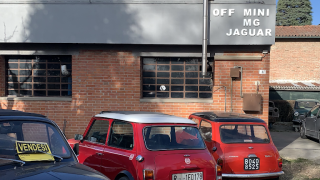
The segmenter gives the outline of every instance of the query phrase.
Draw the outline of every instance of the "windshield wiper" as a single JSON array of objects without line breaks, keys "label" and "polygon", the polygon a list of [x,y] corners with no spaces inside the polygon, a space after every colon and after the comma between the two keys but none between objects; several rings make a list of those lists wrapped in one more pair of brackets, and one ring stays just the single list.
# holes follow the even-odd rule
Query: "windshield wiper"
[{"label": "windshield wiper", "polygon": [[46,152],[42,151],[37,151],[39,150],[35,151],[27,151],[20,153],[17,154],[29,154],[40,153],[47,154],[59,159],[59,162],[63,160],[63,158],[59,156],[54,154],[50,154]]},{"label": "windshield wiper", "polygon": [[20,163],[20,166],[22,166],[26,163],[23,161],[14,159],[4,158],[0,158],[2,160],[7,160],[12,161],[18,163]]}]

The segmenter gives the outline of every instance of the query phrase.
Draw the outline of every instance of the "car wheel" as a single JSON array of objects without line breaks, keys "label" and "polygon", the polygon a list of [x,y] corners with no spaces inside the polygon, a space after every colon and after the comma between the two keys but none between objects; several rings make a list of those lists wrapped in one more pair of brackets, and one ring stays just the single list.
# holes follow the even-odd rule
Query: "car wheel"
[{"label": "car wheel", "polygon": [[122,177],[117,180],[129,180],[129,178],[125,176]]},{"label": "car wheel", "polygon": [[299,127],[295,127],[294,130],[295,132],[299,132]]},{"label": "car wheel", "polygon": [[300,127],[300,136],[302,139],[306,139],[307,138],[305,134],[305,129],[302,124]]}]

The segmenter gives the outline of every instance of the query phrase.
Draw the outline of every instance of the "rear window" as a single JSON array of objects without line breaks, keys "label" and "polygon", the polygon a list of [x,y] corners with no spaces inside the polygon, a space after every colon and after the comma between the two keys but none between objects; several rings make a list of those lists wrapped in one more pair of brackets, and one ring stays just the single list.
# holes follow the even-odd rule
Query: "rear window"
[{"label": "rear window", "polygon": [[198,130],[196,127],[182,126],[153,126],[149,127],[145,127],[144,130],[144,137],[146,148],[150,150],[167,150],[188,149],[204,149],[205,147],[204,143]]},{"label": "rear window", "polygon": [[261,125],[224,125],[220,126],[220,131],[221,141],[224,143],[268,143],[270,142],[268,134],[265,127]]}]

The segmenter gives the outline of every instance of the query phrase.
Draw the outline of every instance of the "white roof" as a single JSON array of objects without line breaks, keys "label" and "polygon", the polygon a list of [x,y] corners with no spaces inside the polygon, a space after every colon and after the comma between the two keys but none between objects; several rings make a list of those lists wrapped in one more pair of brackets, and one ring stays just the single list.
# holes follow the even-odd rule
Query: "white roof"
[{"label": "white roof", "polygon": [[123,112],[119,111],[121,112],[105,112],[95,115],[95,117],[100,117],[113,119],[122,120],[130,122],[139,123],[169,123],[188,124],[196,124],[195,122],[189,119],[163,114],[158,113],[138,112],[132,112],[126,111],[128,112]]}]

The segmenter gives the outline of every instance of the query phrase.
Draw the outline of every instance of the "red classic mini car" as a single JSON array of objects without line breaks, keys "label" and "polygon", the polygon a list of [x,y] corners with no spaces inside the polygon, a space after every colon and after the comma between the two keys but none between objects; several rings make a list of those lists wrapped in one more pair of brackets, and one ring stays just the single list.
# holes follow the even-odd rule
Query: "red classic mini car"
[{"label": "red classic mini car", "polygon": [[282,170],[282,161],[276,148],[273,143],[266,124],[264,121],[255,117],[244,114],[221,112],[200,112],[191,114],[189,118],[198,124],[200,132],[204,139],[207,147],[216,161],[222,168],[222,175],[223,179],[234,179],[232,178],[241,179],[279,179],[280,175],[285,174]]},{"label": "red classic mini car", "polygon": [[216,162],[208,151],[202,138],[194,122],[188,119],[158,113],[142,112],[115,111],[113,112],[102,112],[94,116],[91,120],[83,136],[76,134],[77,138],[68,140],[71,146],[79,147],[79,162],[95,169],[115,180],[199,180],[210,180],[221,179],[221,168]]}]

